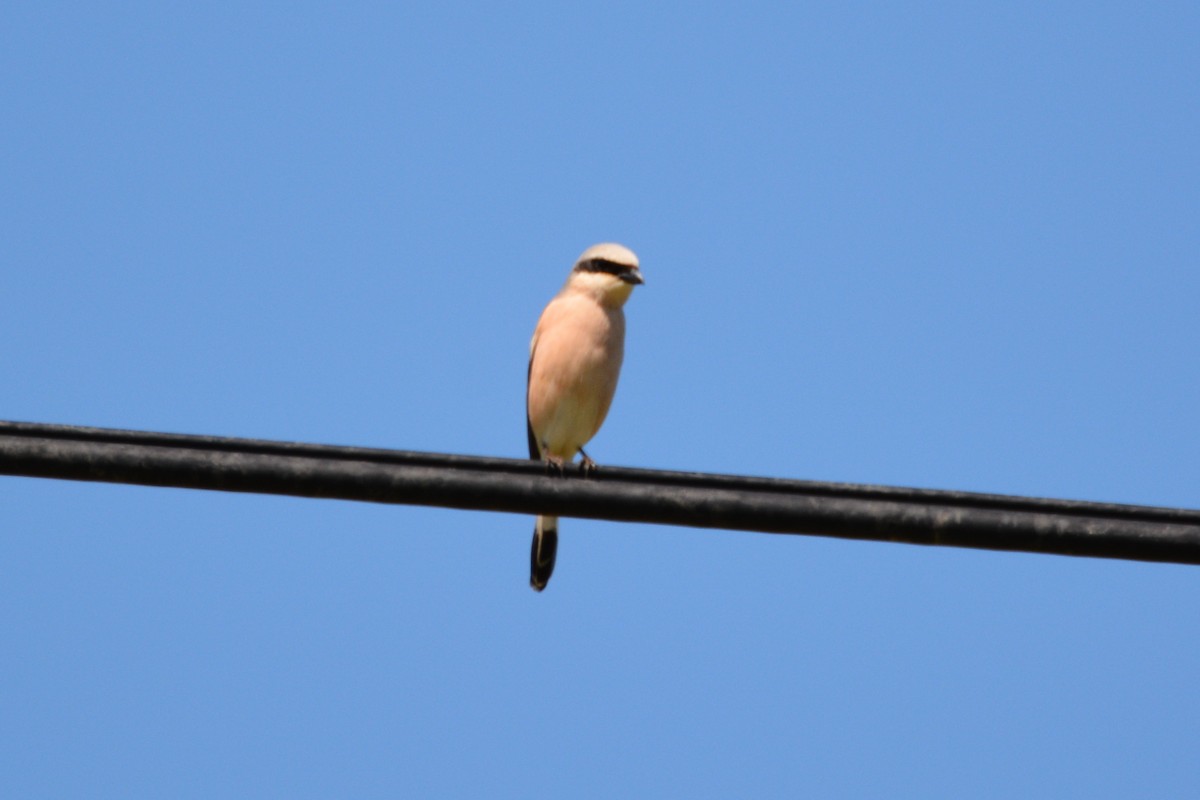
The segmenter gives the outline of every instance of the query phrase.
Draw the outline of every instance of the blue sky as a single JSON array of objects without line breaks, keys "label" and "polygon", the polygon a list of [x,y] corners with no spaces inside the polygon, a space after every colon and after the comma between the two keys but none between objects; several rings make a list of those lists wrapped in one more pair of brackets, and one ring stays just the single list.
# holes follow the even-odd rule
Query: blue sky
[{"label": "blue sky", "polygon": [[[806,4],[438,4],[7,4],[0,11],[0,365],[0,418],[518,457],[525,455],[523,396],[528,340],[538,314],[587,244],[616,239],[639,252],[648,283],[631,298],[626,366],[611,415],[588,452],[611,464],[1200,507],[1197,352],[1200,236],[1200,11],[1194,3]],[[542,596],[526,586],[531,520],[522,516],[9,478],[0,479],[0,788],[9,797],[492,796],[1181,797],[1200,791],[1195,755],[1200,736],[1200,572],[1187,567],[564,520],[556,578]]]}]

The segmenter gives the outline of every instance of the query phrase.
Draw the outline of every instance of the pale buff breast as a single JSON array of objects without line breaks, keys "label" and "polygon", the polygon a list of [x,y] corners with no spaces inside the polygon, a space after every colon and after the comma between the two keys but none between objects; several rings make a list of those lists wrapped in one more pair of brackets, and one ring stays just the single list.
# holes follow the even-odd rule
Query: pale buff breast
[{"label": "pale buff breast", "polygon": [[590,298],[578,296],[560,296],[547,307],[538,325],[533,344],[528,405],[531,425],[538,440],[546,443],[549,454],[569,460],[594,436],[606,416],[615,392],[623,357],[624,317],[620,308],[605,308]]}]

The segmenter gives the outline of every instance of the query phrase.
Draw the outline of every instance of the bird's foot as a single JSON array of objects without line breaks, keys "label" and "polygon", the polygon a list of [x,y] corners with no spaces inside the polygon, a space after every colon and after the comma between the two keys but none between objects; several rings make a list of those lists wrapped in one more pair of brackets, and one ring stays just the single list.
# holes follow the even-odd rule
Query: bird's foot
[{"label": "bird's foot", "polygon": [[580,467],[580,472],[583,477],[588,477],[598,471],[599,467],[595,461],[588,456],[584,450],[580,447],[579,452],[581,456]]},{"label": "bird's foot", "polygon": [[548,474],[562,478],[565,474],[564,459],[553,455],[545,455],[544,458]]}]

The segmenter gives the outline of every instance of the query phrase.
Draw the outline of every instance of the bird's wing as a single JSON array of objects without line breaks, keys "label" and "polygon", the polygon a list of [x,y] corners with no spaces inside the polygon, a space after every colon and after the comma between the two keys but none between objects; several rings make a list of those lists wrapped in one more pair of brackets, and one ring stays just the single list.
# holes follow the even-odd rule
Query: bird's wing
[{"label": "bird's wing", "polygon": [[531,347],[529,363],[527,373],[526,411],[527,421],[527,433],[530,458],[538,461],[541,457],[540,448],[533,430],[531,420],[529,416],[529,386],[532,370],[533,359],[536,348],[537,339],[535,334]]}]

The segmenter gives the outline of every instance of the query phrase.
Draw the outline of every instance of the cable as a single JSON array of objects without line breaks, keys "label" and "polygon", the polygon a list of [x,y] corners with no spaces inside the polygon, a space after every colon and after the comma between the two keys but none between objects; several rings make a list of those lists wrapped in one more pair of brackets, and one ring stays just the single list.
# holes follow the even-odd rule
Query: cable
[{"label": "cable", "polygon": [[446,507],[781,533],[833,536],[842,538],[1197,564],[1200,560],[1200,511],[944,491],[608,467],[583,480],[570,468],[564,477],[548,475],[544,464],[523,460],[0,421],[0,474]]}]

